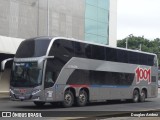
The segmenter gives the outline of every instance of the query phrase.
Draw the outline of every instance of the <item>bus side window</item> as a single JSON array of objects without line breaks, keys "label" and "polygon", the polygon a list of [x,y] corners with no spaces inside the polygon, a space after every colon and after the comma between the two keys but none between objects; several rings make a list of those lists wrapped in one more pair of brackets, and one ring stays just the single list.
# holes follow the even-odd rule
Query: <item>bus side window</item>
[{"label": "bus side window", "polygon": [[[139,54],[135,52],[128,52],[129,62],[131,64],[139,64]],[[143,63],[146,63],[147,60],[146,57]]]},{"label": "bus side window", "polygon": [[52,87],[54,84],[53,73],[48,71],[46,72],[45,81],[45,87]]},{"label": "bus side window", "polygon": [[92,58],[92,45],[88,44],[85,48],[85,54],[87,58]]},{"label": "bus side window", "polygon": [[128,52],[124,50],[118,50],[117,53],[117,61],[120,62],[124,63],[128,63]]},{"label": "bus side window", "polygon": [[157,67],[158,63],[157,57],[155,56],[153,61],[153,65]]},{"label": "bus side window", "polygon": [[93,45],[92,48],[92,58],[94,59],[101,60],[105,60],[105,48],[101,46]]},{"label": "bus side window", "polygon": [[117,62],[117,50],[113,48],[105,48],[106,57],[106,61],[110,61]]},{"label": "bus side window", "polygon": [[142,53],[140,53],[139,56],[139,64],[142,65],[147,65],[147,62],[148,56]]},{"label": "bus side window", "polygon": [[51,72],[47,72],[46,75],[46,81],[49,82],[53,82],[54,83],[52,76],[52,73]]},{"label": "bus side window", "polygon": [[75,49],[74,47],[75,56],[77,57],[81,57],[85,58],[86,57],[85,54],[85,44],[83,43],[75,42],[75,47],[74,45]]}]

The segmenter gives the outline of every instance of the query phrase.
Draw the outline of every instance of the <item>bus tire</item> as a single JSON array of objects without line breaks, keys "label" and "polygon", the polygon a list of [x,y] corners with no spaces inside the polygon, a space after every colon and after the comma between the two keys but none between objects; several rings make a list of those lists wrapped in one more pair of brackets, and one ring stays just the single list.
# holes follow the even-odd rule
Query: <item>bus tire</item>
[{"label": "bus tire", "polygon": [[135,104],[136,103],[139,101],[139,92],[136,88],[133,92],[133,96],[132,100]]},{"label": "bus tire", "polygon": [[71,107],[74,103],[74,97],[73,93],[69,90],[67,90],[66,92],[65,90],[64,99],[62,103],[64,107]]},{"label": "bus tire", "polygon": [[84,106],[87,104],[88,96],[85,90],[80,90],[79,95],[77,98],[77,102],[76,100],[78,106],[81,106],[79,107]]},{"label": "bus tire", "polygon": [[140,96],[139,100],[140,102],[144,102],[146,97],[146,93],[145,90],[142,90]]},{"label": "bus tire", "polygon": [[44,105],[45,103],[46,102],[34,101],[34,103],[35,105],[40,107]]}]

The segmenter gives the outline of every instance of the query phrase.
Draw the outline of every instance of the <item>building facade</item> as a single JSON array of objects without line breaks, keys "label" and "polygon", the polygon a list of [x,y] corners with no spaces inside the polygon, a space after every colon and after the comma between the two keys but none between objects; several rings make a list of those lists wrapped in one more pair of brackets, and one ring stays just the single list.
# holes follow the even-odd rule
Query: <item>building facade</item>
[{"label": "building facade", "polygon": [[70,37],[78,39],[90,41],[98,43],[107,44],[112,46],[116,46],[116,18],[117,14],[116,12],[117,4],[117,0],[0,0],[0,36],[6,36],[18,38],[22,38],[23,39],[38,36],[47,36],[45,35],[54,36],[59,36]]},{"label": "building facade", "polygon": [[[0,0],[0,44],[1,48],[0,49],[0,53],[14,54],[20,42],[24,39],[33,37],[38,36],[57,36],[73,38],[93,42],[103,44],[105,44],[116,47],[116,39],[117,31],[116,33],[117,15],[117,0]],[[8,82],[3,82],[8,80],[7,74],[2,74],[0,81],[5,84],[0,84],[0,92],[3,85],[3,91],[8,91]],[[8,44],[12,41],[12,47]],[[0,54],[0,58],[3,54]]]}]

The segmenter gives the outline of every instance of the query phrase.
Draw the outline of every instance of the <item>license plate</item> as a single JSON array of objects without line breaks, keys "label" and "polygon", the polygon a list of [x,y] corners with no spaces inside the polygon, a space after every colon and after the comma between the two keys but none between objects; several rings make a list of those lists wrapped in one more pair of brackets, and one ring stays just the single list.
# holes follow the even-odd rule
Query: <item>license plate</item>
[{"label": "license plate", "polygon": [[20,96],[19,99],[25,99],[25,97],[24,96]]}]

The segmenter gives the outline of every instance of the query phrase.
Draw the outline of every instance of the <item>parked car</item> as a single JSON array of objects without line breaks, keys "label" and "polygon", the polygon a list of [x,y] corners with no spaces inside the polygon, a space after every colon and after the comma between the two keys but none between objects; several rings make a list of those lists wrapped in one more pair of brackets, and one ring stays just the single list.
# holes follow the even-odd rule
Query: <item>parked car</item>
[{"label": "parked car", "polygon": [[158,70],[158,86],[160,89],[160,70]]},{"label": "parked car", "polygon": [[160,80],[158,80],[158,86],[160,89]]}]

